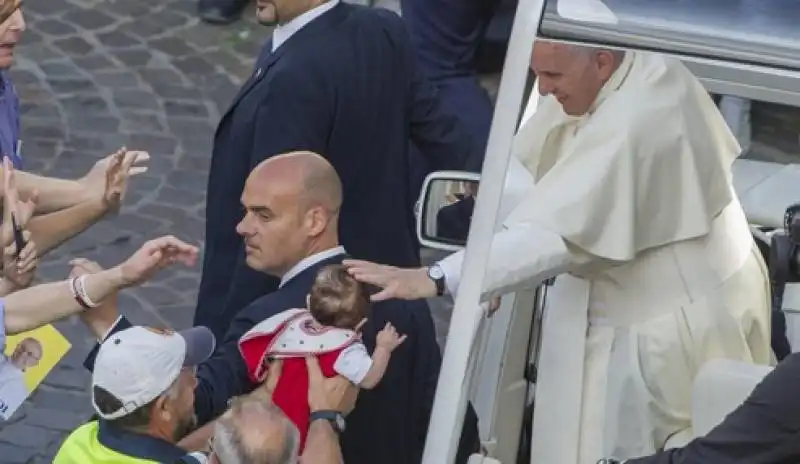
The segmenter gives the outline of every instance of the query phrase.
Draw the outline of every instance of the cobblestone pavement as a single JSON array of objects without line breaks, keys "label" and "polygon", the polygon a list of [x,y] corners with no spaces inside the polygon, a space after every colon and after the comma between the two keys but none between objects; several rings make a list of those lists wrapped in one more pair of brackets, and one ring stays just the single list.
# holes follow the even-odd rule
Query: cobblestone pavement
[{"label": "cobblestone pavement", "polygon": [[[66,263],[70,257],[85,256],[111,266],[131,254],[145,239],[168,232],[202,245],[205,189],[211,138],[216,122],[251,67],[251,63],[268,32],[248,20],[222,28],[199,24],[194,17],[195,0],[51,0],[25,2],[28,27],[13,73],[23,103],[24,151],[28,170],[53,176],[72,178],[83,175],[94,162],[122,145],[151,152],[150,172],[135,179],[121,215],[103,221],[50,256],[42,266],[39,277],[44,281],[64,278],[69,270]],[[80,362],[94,341],[76,319],[58,324],[58,328],[70,339],[74,348],[12,420],[0,426],[0,463],[49,463],[66,434],[89,416],[88,377]],[[136,322],[187,326],[191,321],[200,269],[169,269],[147,285],[120,295],[121,309]],[[449,304],[436,302],[434,312],[442,336],[449,317]],[[788,124],[789,139],[797,142],[797,125]],[[396,0],[389,0],[381,5],[396,9]],[[775,147],[778,158],[786,153]]]}]

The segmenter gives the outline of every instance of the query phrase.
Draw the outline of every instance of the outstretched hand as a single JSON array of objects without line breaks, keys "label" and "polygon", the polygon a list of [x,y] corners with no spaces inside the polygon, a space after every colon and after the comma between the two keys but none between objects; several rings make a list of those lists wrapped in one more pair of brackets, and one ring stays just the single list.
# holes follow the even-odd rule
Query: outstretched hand
[{"label": "outstretched hand", "polygon": [[172,236],[164,236],[147,242],[129,258],[119,266],[120,273],[123,284],[127,286],[135,285],[147,280],[160,270],[172,264],[179,263],[189,266],[195,265],[198,254],[198,248],[188,244]]},{"label": "outstretched hand", "polygon": [[144,165],[150,158],[149,153],[142,151],[128,151],[124,146],[114,153],[98,161],[80,181],[88,191],[91,197],[101,199],[104,209],[114,212],[119,209],[127,191],[129,177],[145,173],[148,168]]},{"label": "outstretched hand", "polygon": [[436,285],[428,276],[426,268],[414,268],[406,269],[383,265],[367,261],[346,259],[343,264],[354,278],[361,282],[378,287],[382,290],[371,296],[371,301],[381,301],[391,299],[413,300],[437,296]]}]

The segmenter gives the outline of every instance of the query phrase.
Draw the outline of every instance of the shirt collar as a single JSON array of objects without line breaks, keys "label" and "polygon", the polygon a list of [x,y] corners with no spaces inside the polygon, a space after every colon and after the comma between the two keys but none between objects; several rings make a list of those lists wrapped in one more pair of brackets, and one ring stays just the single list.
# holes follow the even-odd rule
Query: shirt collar
[{"label": "shirt collar", "polygon": [[273,32],[272,41],[272,51],[275,51],[293,35],[312,21],[330,10],[339,4],[340,0],[329,0],[300,15],[285,24],[276,26]]},{"label": "shirt collar", "polygon": [[290,280],[307,269],[323,261],[338,255],[347,253],[346,252],[343,246],[338,246],[312,255],[305,258],[299,262],[286,273],[283,276],[280,283],[279,288],[285,285]]},{"label": "shirt collar", "polygon": [[152,460],[158,462],[175,462],[185,456],[186,452],[177,446],[164,440],[146,435],[127,431],[116,426],[111,422],[100,420],[98,426],[98,432],[97,439],[100,444],[118,453],[128,456],[145,460]]}]

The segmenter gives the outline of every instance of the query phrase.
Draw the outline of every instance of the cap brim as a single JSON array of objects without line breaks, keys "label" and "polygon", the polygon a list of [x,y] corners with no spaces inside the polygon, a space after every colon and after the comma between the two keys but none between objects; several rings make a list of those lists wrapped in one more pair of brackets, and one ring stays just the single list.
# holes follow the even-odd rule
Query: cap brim
[{"label": "cap brim", "polygon": [[215,336],[207,327],[197,326],[177,333],[185,340],[186,346],[186,355],[183,364],[185,367],[196,366],[210,358],[215,349],[216,343]]}]

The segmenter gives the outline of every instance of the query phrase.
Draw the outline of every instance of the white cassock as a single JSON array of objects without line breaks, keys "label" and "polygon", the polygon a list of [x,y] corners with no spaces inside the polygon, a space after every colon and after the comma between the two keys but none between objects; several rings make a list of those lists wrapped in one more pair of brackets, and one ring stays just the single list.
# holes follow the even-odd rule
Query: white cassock
[{"label": "white cassock", "polygon": [[[629,52],[584,117],[569,117],[553,97],[542,97],[537,111],[522,125],[514,141],[514,153],[536,181],[493,240],[484,290],[487,294],[504,292],[524,282],[535,284],[561,273],[549,295],[543,329],[532,446],[537,462],[552,464],[593,464],[602,457],[628,458],[652,453],[660,448],[685,444],[691,437],[691,395],[693,379],[703,363],[713,358],[727,358],[762,364],[771,364],[768,276],[732,186],[731,165],[739,153],[738,145],[710,97],[696,78],[678,61],[655,55]],[[456,291],[463,255],[460,251],[441,262],[450,292]]]}]

